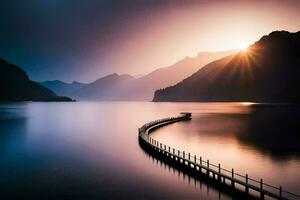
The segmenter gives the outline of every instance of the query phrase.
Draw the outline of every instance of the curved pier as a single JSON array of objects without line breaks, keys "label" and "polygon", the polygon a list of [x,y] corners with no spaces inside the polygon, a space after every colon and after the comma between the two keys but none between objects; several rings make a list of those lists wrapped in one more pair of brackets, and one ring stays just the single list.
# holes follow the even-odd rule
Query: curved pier
[{"label": "curved pier", "polygon": [[139,142],[145,151],[158,159],[171,165],[196,178],[206,179],[206,180],[227,192],[238,196],[244,199],[263,199],[267,196],[274,199],[287,200],[300,199],[299,195],[283,190],[281,186],[277,187],[263,182],[263,179],[257,180],[251,178],[247,175],[242,175],[234,172],[234,168],[230,170],[222,168],[220,164],[216,165],[202,158],[184,151],[180,151],[159,142],[150,137],[151,132],[160,127],[177,122],[191,119],[191,113],[181,113],[179,116],[157,120],[148,123],[139,128]]}]

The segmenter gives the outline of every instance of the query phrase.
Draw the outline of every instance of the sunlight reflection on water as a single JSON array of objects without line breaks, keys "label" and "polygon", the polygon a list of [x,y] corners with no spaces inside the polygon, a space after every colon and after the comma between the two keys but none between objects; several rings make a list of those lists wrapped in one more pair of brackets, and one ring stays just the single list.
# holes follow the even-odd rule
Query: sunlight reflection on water
[{"label": "sunlight reflection on water", "polygon": [[[162,164],[146,155],[139,146],[137,138],[137,129],[145,123],[153,120],[171,116],[175,116],[184,111],[193,112],[193,119],[188,122],[180,122],[160,129],[153,133],[153,137],[171,146],[200,155],[216,163],[220,162],[226,168],[234,168],[238,171],[257,178],[261,177],[275,184],[280,184],[292,191],[298,191],[300,185],[298,180],[300,169],[298,136],[290,135],[291,140],[281,138],[280,131],[269,131],[270,121],[276,123],[273,128],[297,131],[298,125],[286,117],[284,109],[277,112],[276,109],[256,107],[252,105],[237,103],[162,103],[140,102],[77,102],[75,103],[32,103],[4,104],[0,105],[0,154],[2,158],[0,162],[0,183],[3,195],[9,197],[36,198],[56,196],[61,197],[69,197],[81,199],[81,197],[118,199],[122,197],[132,198],[171,199],[192,199],[196,198],[209,199],[231,199],[229,196],[203,183],[191,184],[185,175],[178,176],[177,172]],[[280,139],[288,145],[284,146],[266,142],[262,134],[268,136],[272,132],[275,143]],[[288,115],[295,114],[297,119],[298,110],[293,107],[294,113],[289,110]],[[290,123],[285,125],[286,120]]]}]

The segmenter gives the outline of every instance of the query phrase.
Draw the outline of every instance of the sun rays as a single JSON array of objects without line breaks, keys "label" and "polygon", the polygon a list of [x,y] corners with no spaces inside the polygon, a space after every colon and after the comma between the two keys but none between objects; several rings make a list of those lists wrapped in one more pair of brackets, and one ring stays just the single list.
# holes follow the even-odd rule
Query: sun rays
[{"label": "sun rays", "polygon": [[242,41],[239,46],[239,49],[244,52],[245,52],[249,49],[248,48],[251,44],[251,42]]}]

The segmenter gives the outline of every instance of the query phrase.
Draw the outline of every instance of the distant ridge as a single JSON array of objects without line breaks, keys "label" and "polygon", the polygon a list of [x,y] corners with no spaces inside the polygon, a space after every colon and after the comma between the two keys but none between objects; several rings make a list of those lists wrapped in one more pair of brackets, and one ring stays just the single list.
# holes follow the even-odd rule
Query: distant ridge
[{"label": "distant ridge", "polygon": [[85,85],[77,90],[73,91],[71,94],[71,96],[77,99],[84,100],[107,101],[115,101],[120,99],[120,95],[122,92],[122,88],[129,84],[133,81],[137,79],[129,75],[119,75],[115,73],[114,74],[108,75],[104,77],[100,78],[93,82]]},{"label": "distant ridge", "polygon": [[186,57],[172,65],[167,67],[160,68],[136,80],[127,90],[126,100],[151,101],[153,98],[154,91],[160,88],[170,86],[175,84],[194,73],[195,72],[208,63],[214,60],[236,53],[238,51],[232,50],[234,51],[214,52],[201,52],[195,57]]},{"label": "distant ridge", "polygon": [[0,58],[0,101],[72,101],[71,98],[58,96],[53,92],[49,89],[48,89],[29,79],[29,78],[25,71],[17,66],[10,63]]},{"label": "distant ridge", "polygon": [[40,86],[41,85],[52,90],[53,91],[58,95],[63,95],[70,96],[74,91],[79,89],[85,85],[86,84],[74,81],[72,83],[68,83],[58,80],[53,80],[55,81],[51,81],[39,82]]},{"label": "distant ridge", "polygon": [[155,93],[153,101],[243,101],[266,102],[289,102],[300,103],[300,84],[299,80],[300,74],[300,32],[292,33],[285,31],[275,31],[263,37],[258,41],[249,47],[247,51],[242,51],[234,55],[210,63],[189,77],[177,84],[173,86],[158,90]]},{"label": "distant ridge", "polygon": [[53,81],[41,82],[42,85],[51,89],[60,95],[67,95],[79,100],[108,101],[151,101],[154,93],[156,89],[169,86],[174,84],[189,76],[206,64],[214,60],[236,53],[238,51],[226,51],[222,52],[201,52],[195,57],[186,57],[170,66],[157,69],[150,73],[136,78],[129,75],[124,75],[112,74],[101,78],[93,82],[86,84],[71,84],[58,81]]}]

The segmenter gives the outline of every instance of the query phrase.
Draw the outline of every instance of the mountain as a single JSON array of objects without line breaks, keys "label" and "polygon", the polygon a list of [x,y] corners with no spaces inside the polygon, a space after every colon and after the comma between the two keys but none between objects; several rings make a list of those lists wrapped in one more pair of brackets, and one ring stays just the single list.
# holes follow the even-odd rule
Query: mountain
[{"label": "mountain", "polygon": [[61,97],[56,95],[55,93],[33,81],[31,81],[25,71],[15,65],[9,63],[2,59],[0,59],[0,101],[71,101],[71,99],[67,97]]},{"label": "mountain", "polygon": [[137,80],[135,78],[129,75],[124,75],[112,74],[101,78],[91,83],[85,85],[79,89],[72,92],[71,96],[77,99],[84,100],[107,101],[120,100],[120,99],[122,95],[122,88],[126,88],[126,86],[135,80]]},{"label": "mountain", "polygon": [[156,89],[172,85],[191,75],[204,65],[212,61],[237,52],[238,51],[226,51],[224,52],[201,52],[195,57],[186,57],[173,65],[166,67],[160,68],[146,75],[137,78],[127,75],[121,75],[113,74],[99,79],[91,83],[87,84],[75,83],[69,84],[59,81],[50,81],[42,82],[41,84],[61,95],[67,95],[79,100],[92,100],[107,101],[111,100],[128,101],[151,101],[154,93]]},{"label": "mountain", "polygon": [[248,50],[237,53],[235,55],[226,57],[210,63],[189,77],[177,84],[173,86],[158,90],[155,93],[153,101],[241,101],[264,102],[287,102],[300,103],[300,84],[299,80],[300,72],[300,32],[292,33],[285,31],[275,31],[263,37],[248,48]]},{"label": "mountain", "polygon": [[39,82],[39,84],[45,87],[50,89],[56,93],[56,94],[60,95],[64,95],[68,96],[72,94],[75,90],[77,90],[86,85],[86,84],[74,81],[72,83],[68,83],[58,80],[53,80],[55,81],[51,81]]},{"label": "mountain", "polygon": [[177,83],[183,79],[189,76],[195,72],[200,68],[206,64],[214,60],[236,53],[238,51],[226,51],[224,52],[203,52],[199,53],[196,57],[186,57],[178,62],[168,67],[160,68],[138,79],[129,87],[126,90],[127,95],[123,96],[123,100],[151,101],[154,93],[156,89],[173,85]]}]

